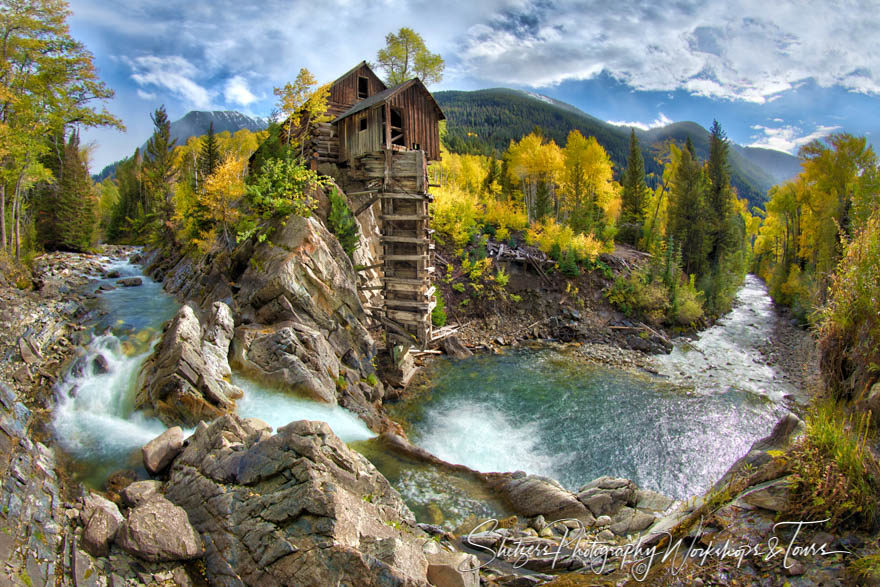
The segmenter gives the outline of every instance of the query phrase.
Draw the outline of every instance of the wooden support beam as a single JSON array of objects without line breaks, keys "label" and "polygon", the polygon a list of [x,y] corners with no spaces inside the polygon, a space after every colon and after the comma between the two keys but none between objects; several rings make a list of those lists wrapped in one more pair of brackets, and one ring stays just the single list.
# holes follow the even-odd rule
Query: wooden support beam
[{"label": "wooden support beam", "polygon": [[378,190],[374,189],[370,190],[368,190],[356,192],[353,192],[346,194],[349,198],[354,197],[375,193],[378,193]]},{"label": "wooden support beam", "polygon": [[408,278],[388,277],[384,277],[383,279],[385,283],[392,283],[408,285],[430,285],[430,278],[426,277],[422,278]]},{"label": "wooden support beam", "polygon": [[429,255],[425,254],[417,254],[415,255],[387,255],[384,257],[384,261],[429,261]]},{"label": "wooden support beam", "polygon": [[431,245],[433,244],[427,236],[417,237],[393,236],[382,236],[380,240],[384,243],[406,243],[420,245]]},{"label": "wooden support beam", "polygon": [[363,204],[354,212],[354,216],[358,216],[362,213],[367,210],[375,203],[380,200],[380,196],[377,194],[369,199],[368,201]]},{"label": "wooden support beam", "polygon": [[426,194],[417,194],[402,192],[390,192],[386,191],[381,194],[382,199],[390,199],[430,201],[432,200],[432,197]]},{"label": "wooden support beam", "polygon": [[371,286],[359,286],[358,289],[360,291],[365,291],[380,290],[384,288],[384,285],[375,285]]},{"label": "wooden support beam", "polygon": [[355,271],[360,272],[379,268],[384,267],[384,263],[380,262],[372,265],[360,267],[356,267]]},{"label": "wooden support beam", "polygon": [[415,221],[428,220],[431,216],[424,214],[389,214],[380,216],[383,220],[394,221]]}]

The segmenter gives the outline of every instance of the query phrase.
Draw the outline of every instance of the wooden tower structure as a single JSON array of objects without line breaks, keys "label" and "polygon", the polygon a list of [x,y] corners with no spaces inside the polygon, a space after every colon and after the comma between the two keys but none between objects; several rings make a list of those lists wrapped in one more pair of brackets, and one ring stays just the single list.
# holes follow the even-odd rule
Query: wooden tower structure
[{"label": "wooden tower structure", "polygon": [[439,121],[446,117],[421,80],[415,78],[388,89],[364,61],[331,83],[327,112],[336,117],[329,123],[323,123],[310,128],[309,150],[317,163],[331,163],[347,169],[346,177],[367,187],[347,195],[370,195],[354,214],[360,214],[378,202],[381,206],[381,233],[383,281],[383,308],[371,308],[386,330],[386,340],[393,343],[426,348],[433,340],[431,313],[436,304],[432,282],[434,271],[434,246],[429,225],[429,203],[433,200],[428,191],[427,163],[440,158]]}]

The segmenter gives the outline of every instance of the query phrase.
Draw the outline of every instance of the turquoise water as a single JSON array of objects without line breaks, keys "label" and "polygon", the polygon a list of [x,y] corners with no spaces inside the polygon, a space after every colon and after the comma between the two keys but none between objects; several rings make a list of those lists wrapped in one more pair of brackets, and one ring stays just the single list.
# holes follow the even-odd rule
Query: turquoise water
[{"label": "turquoise water", "polygon": [[501,355],[475,357],[461,362],[441,361],[432,368],[430,388],[396,410],[409,421],[412,441],[443,459],[485,472],[518,470],[550,476],[574,490],[598,476],[609,475],[631,478],[639,485],[682,499],[707,490],[759,437],[766,436],[785,409],[760,394],[734,390],[708,395],[670,384],[660,377],[641,376],[584,363],[567,350],[546,348],[541,350],[517,350]]},{"label": "turquoise water", "polygon": [[[140,267],[120,260],[106,264],[108,270],[117,269],[123,277],[140,276],[144,284],[134,287],[120,287],[111,291],[98,293],[96,307],[104,312],[92,325],[93,338],[55,386],[56,404],[53,419],[53,428],[57,441],[75,460],[75,470],[83,480],[99,488],[110,473],[121,469],[134,469],[144,475],[140,448],[167,428],[159,419],[146,417],[134,408],[137,375],[159,338],[163,323],[172,318],[180,306],[174,297],[164,292],[160,284],[143,275]],[[245,395],[237,404],[239,415],[260,418],[276,428],[295,420],[308,419],[326,421],[340,438],[348,442],[369,439],[375,435],[355,415],[340,407],[317,403],[264,387],[234,375],[234,382],[242,387]],[[114,286],[118,277],[99,281]]]}]

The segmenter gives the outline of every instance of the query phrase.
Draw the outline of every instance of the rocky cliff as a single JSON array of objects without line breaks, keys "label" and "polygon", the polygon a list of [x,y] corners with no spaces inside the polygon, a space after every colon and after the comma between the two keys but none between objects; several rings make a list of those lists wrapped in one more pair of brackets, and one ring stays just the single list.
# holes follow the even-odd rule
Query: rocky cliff
[{"label": "rocky cliff", "polygon": [[[216,251],[197,261],[185,255],[171,259],[155,252],[144,261],[153,276],[164,280],[166,289],[191,305],[201,333],[191,324],[190,342],[183,339],[177,323],[190,318],[177,316],[153,360],[145,367],[141,380],[143,406],[155,406],[170,394],[187,400],[181,413],[165,418],[169,423],[190,423],[233,411],[234,389],[230,394],[228,374],[220,369],[186,371],[194,365],[187,350],[205,348],[204,334],[212,330],[207,310],[220,301],[228,307],[234,323],[228,356],[230,364],[245,375],[271,386],[323,402],[340,404],[359,415],[375,431],[386,426],[377,406],[385,392],[375,373],[376,343],[367,328],[368,318],[357,289],[358,278],[352,262],[318,216],[307,218],[292,216],[271,226],[265,242],[247,241],[232,251]],[[173,384],[187,383],[183,392],[170,391],[162,380],[171,378]],[[358,254],[365,260],[372,257],[364,234],[364,250]]]}]

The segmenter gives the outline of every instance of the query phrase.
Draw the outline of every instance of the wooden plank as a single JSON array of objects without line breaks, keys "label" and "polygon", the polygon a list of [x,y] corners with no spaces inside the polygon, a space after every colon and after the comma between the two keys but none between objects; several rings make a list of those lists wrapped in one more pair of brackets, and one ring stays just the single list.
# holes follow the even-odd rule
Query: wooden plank
[{"label": "wooden plank", "polygon": [[355,269],[358,272],[366,271],[368,270],[380,268],[384,266],[384,263],[380,262],[380,263],[362,267],[359,267]]},{"label": "wooden plank", "polygon": [[407,278],[391,277],[383,277],[385,283],[395,283],[413,285],[417,285],[421,284],[426,285],[430,284],[430,280],[428,277],[422,278],[415,278],[411,279]]},{"label": "wooden plank", "polygon": [[419,237],[397,236],[382,236],[380,240],[387,243],[407,243],[419,245],[434,245],[430,241],[430,239],[425,236]]},{"label": "wooden plank", "polygon": [[[386,299],[385,303],[387,310],[407,308],[412,308],[416,310],[429,311],[434,308],[430,302],[403,300],[396,300]],[[433,305],[437,305],[435,301]]]},{"label": "wooden plank", "polygon": [[383,257],[384,261],[429,261],[429,255],[425,254],[419,254],[417,255],[387,255]]},{"label": "wooden plank", "polygon": [[436,286],[432,286],[426,291],[425,295],[427,298],[431,298],[434,294],[436,291]]},{"label": "wooden plank", "polygon": [[417,194],[402,192],[389,192],[387,191],[382,194],[381,198],[391,200],[395,199],[404,200],[432,201],[432,197],[428,194]]},{"label": "wooden plank", "polygon": [[381,216],[382,220],[395,221],[407,221],[426,220],[430,218],[430,216],[426,214],[390,214]]},{"label": "wooden plank", "polygon": [[371,286],[359,286],[358,289],[359,291],[363,291],[380,290],[384,288],[384,285],[375,285]]}]

